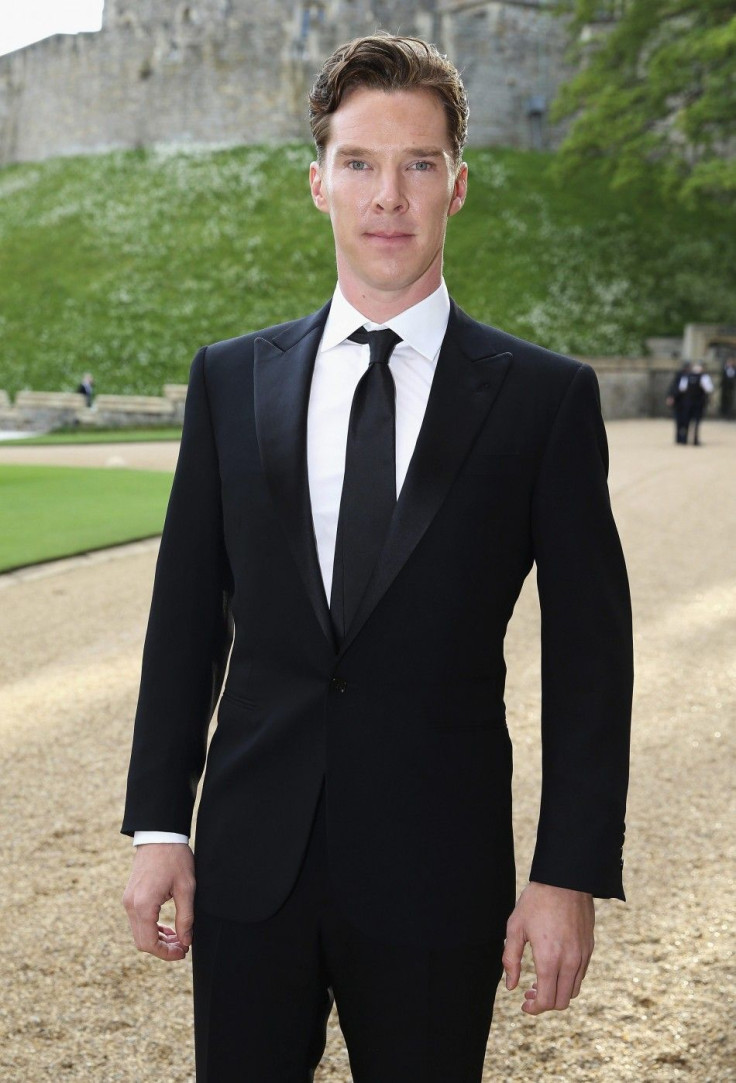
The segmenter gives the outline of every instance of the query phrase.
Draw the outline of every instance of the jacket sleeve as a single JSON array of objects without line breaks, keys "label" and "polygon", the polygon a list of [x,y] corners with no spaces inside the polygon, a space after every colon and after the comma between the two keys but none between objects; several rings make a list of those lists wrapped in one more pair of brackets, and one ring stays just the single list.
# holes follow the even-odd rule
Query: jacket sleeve
[{"label": "jacket sleeve", "polygon": [[191,366],[181,446],[158,556],[151,609],[146,636],[122,831],[126,834],[149,829],[189,834],[197,785],[204,766],[208,726],[221,687],[232,637],[230,610],[231,576],[224,544],[219,468],[207,394],[205,375],[206,347],[199,351]]},{"label": "jacket sleeve", "polygon": [[542,622],[542,793],[536,848],[529,879],[623,900],[622,854],[628,773],[633,664],[630,599],[625,564],[610,506],[607,486],[608,454],[595,373],[585,364],[575,371],[559,408],[541,461],[533,501],[533,536]]}]

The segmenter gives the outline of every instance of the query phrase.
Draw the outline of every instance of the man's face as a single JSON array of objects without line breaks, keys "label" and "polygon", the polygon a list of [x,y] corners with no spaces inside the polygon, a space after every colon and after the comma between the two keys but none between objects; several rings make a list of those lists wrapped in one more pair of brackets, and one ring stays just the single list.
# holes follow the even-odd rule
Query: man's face
[{"label": "man's face", "polygon": [[434,291],[441,281],[442,257],[447,219],[461,209],[466,194],[467,166],[455,167],[444,109],[436,95],[429,90],[407,90],[391,92],[360,87],[349,93],[331,118],[329,135],[322,164],[313,163],[310,169],[310,185],[315,206],[330,217],[335,240],[338,273],[343,294],[358,308],[360,302],[404,308],[416,303]]}]

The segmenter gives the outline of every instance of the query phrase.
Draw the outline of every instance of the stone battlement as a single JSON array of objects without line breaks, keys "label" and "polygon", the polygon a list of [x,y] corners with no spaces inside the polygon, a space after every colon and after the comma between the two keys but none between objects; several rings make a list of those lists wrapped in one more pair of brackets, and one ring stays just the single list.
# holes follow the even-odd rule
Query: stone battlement
[{"label": "stone battlement", "polygon": [[471,140],[475,145],[554,146],[561,132],[546,125],[546,108],[566,73],[564,62],[564,26],[546,10],[546,0],[504,0],[478,3],[467,0],[373,0],[272,0],[267,6],[254,0],[203,0],[173,4],[160,0],[107,0],[101,32],[72,35],[57,35],[0,58],[0,164],[163,144],[227,145],[307,138],[306,92],[324,57],[341,41],[382,28],[420,35],[437,43],[462,69],[471,104]]}]

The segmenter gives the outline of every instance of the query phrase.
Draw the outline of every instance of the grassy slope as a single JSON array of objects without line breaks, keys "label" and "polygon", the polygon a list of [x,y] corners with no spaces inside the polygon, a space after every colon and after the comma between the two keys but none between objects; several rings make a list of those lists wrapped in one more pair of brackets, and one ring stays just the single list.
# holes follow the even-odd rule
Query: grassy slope
[{"label": "grassy slope", "polygon": [[[333,290],[334,266],[329,223],[310,206],[306,179],[310,148],[298,146],[189,153],[132,152],[7,167],[0,171],[0,327],[0,388],[72,389],[85,369],[95,372],[99,392],[159,393],[164,381],[184,382],[196,346],[299,315],[319,305]],[[736,275],[736,219],[665,209],[654,196],[625,197],[612,193],[593,173],[559,189],[548,177],[549,156],[531,152],[469,151],[471,186],[467,207],[450,225],[446,276],[453,294],[473,315],[560,350],[583,353],[638,353],[647,334],[679,333],[687,320],[732,320]]]},{"label": "grassy slope", "polygon": [[14,466],[0,466],[0,571],[155,535],[161,532],[172,476],[166,472],[58,467]]}]

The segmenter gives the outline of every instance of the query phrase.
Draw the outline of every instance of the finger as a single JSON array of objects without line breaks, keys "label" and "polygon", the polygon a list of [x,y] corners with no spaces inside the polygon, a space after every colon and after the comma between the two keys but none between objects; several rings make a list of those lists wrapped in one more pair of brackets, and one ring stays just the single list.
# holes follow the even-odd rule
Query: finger
[{"label": "finger", "polygon": [[174,930],[168,929],[165,931],[159,931],[159,949],[156,953],[158,957],[168,960],[173,960],[185,958],[189,951],[189,946],[182,944]]},{"label": "finger", "polygon": [[[185,958],[188,950],[179,941],[175,931],[160,925],[157,920],[159,911],[158,905],[142,910],[133,910],[129,913],[129,917],[134,940],[139,951],[150,954],[165,961],[172,961]],[[169,934],[173,935],[173,939],[169,939]]]},{"label": "finger", "polygon": [[180,943],[180,940],[175,930],[159,926],[158,936],[159,942],[169,944]]},{"label": "finger", "polygon": [[578,997],[582,984],[587,974],[594,948],[594,943],[591,937],[588,949],[584,951],[579,969],[575,979],[573,991],[573,997]]},{"label": "finger", "polygon": [[194,920],[193,904],[194,898],[194,883],[188,884],[184,887],[175,889],[173,897],[176,909],[175,924],[176,932],[182,945],[188,947],[192,941],[192,932]]},{"label": "finger", "polygon": [[537,1015],[554,1008],[557,994],[557,974],[556,970],[541,971],[537,969],[536,996],[524,1001],[521,1009],[528,1014]]},{"label": "finger", "polygon": [[506,944],[502,958],[502,964],[507,977],[505,982],[507,990],[512,990],[516,988],[519,982],[521,973],[521,962],[526,941],[521,929],[517,930],[507,930]]},{"label": "finger", "polygon": [[163,961],[168,962],[183,960],[187,954],[187,950],[177,941],[171,944],[159,941],[156,947],[148,953]]},{"label": "finger", "polygon": [[159,928],[158,924],[159,906],[154,904],[145,905],[139,904],[129,910],[128,915],[134,940],[137,948],[142,951],[151,951],[155,949],[158,943]]},{"label": "finger", "polygon": [[568,1008],[572,997],[576,978],[579,969],[580,961],[562,966],[558,974],[556,996],[554,1008],[559,1011],[564,1010]]},{"label": "finger", "polygon": [[161,926],[157,926],[157,938],[155,944],[140,947],[140,950],[164,961],[174,961],[184,959],[188,952],[188,948],[181,944],[174,930]]}]

